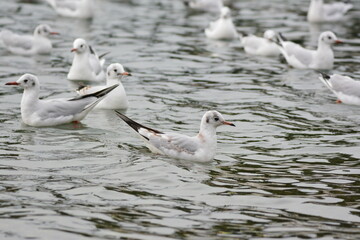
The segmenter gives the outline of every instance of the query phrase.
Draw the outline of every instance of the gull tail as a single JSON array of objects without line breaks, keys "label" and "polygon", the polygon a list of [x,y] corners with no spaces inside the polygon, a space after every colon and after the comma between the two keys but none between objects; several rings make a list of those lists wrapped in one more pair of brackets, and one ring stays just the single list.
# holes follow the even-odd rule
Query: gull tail
[{"label": "gull tail", "polygon": [[143,137],[148,140],[149,140],[149,138],[140,133],[140,129],[142,128],[150,132],[157,134],[163,134],[163,133],[159,131],[145,126],[140,124],[129,118],[120,112],[116,110],[115,109],[116,114],[126,123],[138,133]]}]

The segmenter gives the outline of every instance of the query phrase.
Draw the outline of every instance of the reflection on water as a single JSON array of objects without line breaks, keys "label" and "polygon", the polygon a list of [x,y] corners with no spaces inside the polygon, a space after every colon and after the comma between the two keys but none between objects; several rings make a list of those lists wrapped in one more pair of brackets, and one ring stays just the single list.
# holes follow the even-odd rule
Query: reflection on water
[{"label": "reflection on water", "polygon": [[[133,75],[122,82],[128,93],[130,106],[127,114],[140,122],[164,131],[178,131],[191,135],[196,134],[203,113],[209,109],[217,109],[230,121],[235,122],[236,128],[218,128],[218,154],[211,164],[190,163],[171,159],[150,153],[140,140],[112,111],[95,110],[80,124],[72,124],[51,128],[34,128],[21,124],[20,107],[21,90],[4,86],[0,91],[1,102],[0,107],[1,136],[0,147],[0,236],[5,239],[111,239],[115,238],[146,239],[359,239],[358,225],[360,221],[358,189],[360,172],[359,167],[359,110],[357,106],[335,104],[335,97],[319,82],[316,71],[290,69],[281,58],[274,59],[245,55],[238,42],[221,42],[205,39],[203,30],[216,16],[187,11],[181,1],[141,0],[123,1],[96,1],[99,11],[91,22],[57,17],[48,6],[40,1],[3,1],[1,5],[0,26],[27,33],[39,23],[47,23],[62,34],[52,39],[55,47],[51,56],[29,57],[14,56],[0,47],[0,77],[3,83],[14,80],[23,73],[30,72],[38,75],[42,84],[41,97],[73,97],[77,83],[65,80],[72,60],[70,51],[74,38],[85,37],[99,53],[110,51],[106,64],[120,61]],[[357,9],[343,23],[316,25],[305,22],[308,1],[233,1],[233,18],[240,31],[261,35],[265,29],[273,28],[282,32],[290,39],[312,48],[316,47],[318,35],[323,31],[331,29],[342,39],[347,40],[346,44],[334,47],[336,58],[334,72],[359,78],[359,17]],[[358,10],[360,5],[354,1]]]}]

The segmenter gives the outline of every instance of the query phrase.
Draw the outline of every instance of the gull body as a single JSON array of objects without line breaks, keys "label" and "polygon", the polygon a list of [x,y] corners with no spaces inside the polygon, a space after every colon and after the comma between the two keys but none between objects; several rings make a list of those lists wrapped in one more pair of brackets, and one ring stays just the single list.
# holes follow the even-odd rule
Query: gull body
[{"label": "gull body", "polygon": [[15,54],[22,55],[33,55],[50,54],[52,47],[52,43],[48,37],[51,35],[58,34],[57,32],[53,32],[50,26],[46,24],[39,24],[35,29],[33,35],[20,35],[13,32],[5,29],[0,32],[0,39],[7,50]]},{"label": "gull body", "polygon": [[70,52],[74,52],[74,56],[73,60],[72,65],[67,76],[68,80],[78,80],[97,81],[101,81],[105,79],[105,73],[103,70],[103,66],[105,62],[105,59],[101,59],[96,53],[91,46],[90,47],[84,39],[79,38],[74,41],[73,47]]},{"label": "gull body", "polygon": [[39,99],[40,83],[37,77],[31,74],[24,74],[15,82],[9,82],[5,85],[17,85],[25,89],[24,90],[21,102],[21,114],[23,122],[28,125],[37,127],[52,126],[81,121],[96,105],[101,100],[105,97],[107,93],[114,89],[117,85],[108,88],[96,93],[68,99],[58,98],[60,99]]},{"label": "gull body", "polygon": [[55,10],[57,14],[61,16],[68,17],[87,19],[92,18],[94,15],[94,5],[93,0],[47,0],[47,1],[51,7]]},{"label": "gull body", "polygon": [[114,90],[107,94],[107,96],[97,104],[95,108],[104,109],[124,109],[128,108],[128,102],[126,93],[121,81],[123,77],[131,75],[130,73],[126,72],[123,67],[120,63],[113,63],[107,68],[106,81],[106,86],[87,86],[82,88],[77,91],[79,95],[84,95],[96,92],[106,88],[113,85],[118,84],[118,86]]},{"label": "gull body", "polygon": [[337,2],[329,4],[324,4],[323,0],[311,0],[311,2],[308,10],[307,19],[310,22],[333,22],[342,20],[347,12],[353,7],[353,5],[349,3]]},{"label": "gull body", "polygon": [[237,38],[238,36],[236,29],[232,21],[230,9],[227,7],[222,7],[220,15],[220,18],[214,22],[210,22],[209,27],[205,29],[205,34],[208,38],[212,39],[221,40],[231,40]]},{"label": "gull body", "polygon": [[285,41],[281,36],[281,34],[279,38],[280,42],[280,50],[282,54],[285,58],[289,65],[295,68],[302,69],[332,69],[334,61],[334,54],[332,48],[332,44],[342,43],[342,41],[338,40],[336,36],[333,32],[327,31],[320,34],[318,41],[318,46],[316,50],[312,50],[306,49],[299,45],[293,42],[289,41]]},{"label": "gull body", "polygon": [[264,32],[264,36],[260,37],[252,35],[241,37],[241,43],[246,53],[254,55],[267,56],[277,56],[281,54],[279,47],[276,43],[277,37],[277,33],[272,30],[268,30]]},{"label": "gull body", "polygon": [[195,10],[211,12],[220,12],[223,6],[223,1],[221,0],[188,0],[183,2],[191,8]]},{"label": "gull body", "polygon": [[223,125],[228,125],[235,126],[234,124],[226,121],[224,119],[220,113],[216,111],[209,111],[204,114],[201,121],[199,133],[195,136],[191,137],[176,133],[166,133],[146,127],[132,120],[116,110],[117,115],[136,131],[145,142],[148,148],[155,153],[169,156],[173,158],[199,162],[206,162],[210,161],[215,157],[217,141],[216,132],[216,127]]},{"label": "gull body", "polygon": [[320,77],[319,78],[336,96],[338,98],[337,103],[342,103],[354,105],[360,105],[360,81],[357,81],[347,76],[345,76],[337,74],[329,75],[322,73]]}]

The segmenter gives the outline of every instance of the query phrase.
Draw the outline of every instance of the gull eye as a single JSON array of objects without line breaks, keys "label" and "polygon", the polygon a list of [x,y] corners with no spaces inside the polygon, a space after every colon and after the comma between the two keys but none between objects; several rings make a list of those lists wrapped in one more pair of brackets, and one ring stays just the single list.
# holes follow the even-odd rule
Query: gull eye
[{"label": "gull eye", "polygon": [[29,81],[26,79],[25,78],[24,83],[27,83]]},{"label": "gull eye", "polygon": [[79,46],[82,48],[85,46],[82,44]]},{"label": "gull eye", "polygon": [[114,69],[114,72],[117,72],[117,69]]},{"label": "gull eye", "polygon": [[333,38],[330,36],[328,36],[328,39],[331,40]]},{"label": "gull eye", "polygon": [[217,121],[220,119],[217,117],[215,117],[214,120]]}]

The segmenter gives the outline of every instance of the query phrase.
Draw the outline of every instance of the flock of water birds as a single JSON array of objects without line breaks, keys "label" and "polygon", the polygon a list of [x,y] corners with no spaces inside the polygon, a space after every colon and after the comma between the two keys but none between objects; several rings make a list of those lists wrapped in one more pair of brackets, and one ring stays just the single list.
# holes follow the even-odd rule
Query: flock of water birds
[{"label": "flock of water birds", "polygon": [[[138,133],[152,152],[163,154],[176,158],[204,162],[212,160],[215,154],[217,140],[216,135],[216,127],[223,125],[235,126],[233,123],[226,121],[220,113],[214,110],[206,112],[202,118],[199,132],[194,138],[175,133],[167,133],[144,126],[134,121],[117,110],[126,109],[129,105],[121,79],[130,75],[119,62],[108,65],[106,72],[104,71],[105,55],[98,55],[93,47],[88,44],[83,38],[74,39],[72,51],[74,55],[73,61],[66,79],[72,81],[87,81],[102,82],[106,79],[106,84],[95,86],[81,86],[77,91],[77,96],[70,99],[39,99],[40,85],[39,79],[35,75],[27,73],[23,75],[16,81],[5,84],[21,86],[24,90],[21,102],[21,116],[24,123],[34,127],[52,126],[81,121],[93,108],[113,109],[119,117]],[[223,4],[223,0],[183,0],[188,7],[196,10],[213,12],[220,15],[219,19],[209,24],[205,31],[206,38],[220,40],[239,40],[245,52],[249,54],[267,56],[276,56],[283,55],[289,65],[295,68],[324,70],[333,69],[334,55],[331,45],[342,43],[333,32],[327,31],[320,34],[316,51],[308,49],[288,40],[281,34],[273,30],[266,30],[263,37],[240,34],[233,23],[231,17],[231,10]],[[25,55],[50,54],[53,46],[48,36],[59,33],[53,31],[49,25],[41,24],[36,27],[32,36],[19,35],[9,30],[3,29],[0,33],[0,40],[6,49],[15,54]],[[320,78],[324,83],[338,98],[338,102],[360,105],[360,83],[349,77],[336,74],[330,76],[322,72]],[[352,8],[352,4],[339,2],[324,5],[323,0],[311,0],[307,17],[308,22],[330,22],[342,20],[347,12]],[[57,14],[65,17],[82,18],[86,19],[94,17],[94,5],[93,0],[46,0]]]}]

